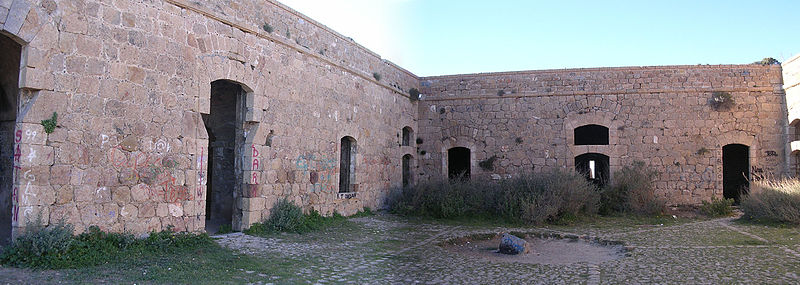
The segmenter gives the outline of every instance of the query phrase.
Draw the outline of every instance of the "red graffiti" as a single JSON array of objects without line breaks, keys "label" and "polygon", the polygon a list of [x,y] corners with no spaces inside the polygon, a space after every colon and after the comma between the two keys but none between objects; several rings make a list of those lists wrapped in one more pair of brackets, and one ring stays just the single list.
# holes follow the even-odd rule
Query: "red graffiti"
[{"label": "red graffiti", "polygon": [[175,178],[171,176],[161,184],[164,188],[164,197],[166,202],[170,203],[174,203],[179,201],[188,200],[192,198],[188,191],[188,187],[181,185],[175,185]]},{"label": "red graffiti", "polygon": [[252,184],[259,184],[258,181],[258,173],[254,172],[252,175]]},{"label": "red graffiti", "polygon": [[22,136],[22,130],[17,130],[15,134],[15,142],[17,143],[21,142]]},{"label": "red graffiti", "polygon": [[251,146],[252,150],[252,169],[254,170],[258,170],[259,166],[259,161],[257,157],[258,157],[260,153],[258,151],[255,147],[255,145],[253,145]]},{"label": "red graffiti", "polygon": [[152,157],[151,155],[144,153],[139,153],[134,156],[130,156],[124,152],[121,146],[117,146],[110,148],[107,154],[107,157],[114,167],[119,168],[130,168],[135,170],[141,166],[156,166],[160,165],[161,157]]},{"label": "red graffiti", "polygon": [[17,144],[16,149],[14,155],[14,161],[15,163],[19,163],[20,162],[21,152],[19,144],[18,146]]}]

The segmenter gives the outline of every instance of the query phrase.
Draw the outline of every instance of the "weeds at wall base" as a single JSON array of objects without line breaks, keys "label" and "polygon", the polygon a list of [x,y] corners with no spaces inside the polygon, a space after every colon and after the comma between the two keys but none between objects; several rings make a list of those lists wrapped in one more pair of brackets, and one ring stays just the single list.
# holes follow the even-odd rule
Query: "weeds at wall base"
[{"label": "weeds at wall base", "polygon": [[207,234],[179,233],[173,233],[170,229],[159,232],[152,232],[147,238],[138,239],[131,234],[121,233],[105,233],[95,226],[90,227],[87,232],[74,236],[72,232],[72,225],[56,224],[48,227],[31,227],[9,246],[5,248],[0,256],[0,264],[37,269],[52,269],[81,268],[146,256],[187,252],[201,247],[215,245]]},{"label": "weeds at wall base", "polygon": [[366,207],[355,214],[348,217],[343,216],[335,211],[331,217],[325,217],[315,210],[311,210],[308,214],[304,214],[301,208],[284,197],[276,203],[271,210],[269,218],[261,223],[256,223],[250,226],[244,233],[257,236],[267,236],[281,232],[298,233],[300,234],[322,230],[330,227],[347,223],[349,218],[369,216],[373,215],[372,209]]}]

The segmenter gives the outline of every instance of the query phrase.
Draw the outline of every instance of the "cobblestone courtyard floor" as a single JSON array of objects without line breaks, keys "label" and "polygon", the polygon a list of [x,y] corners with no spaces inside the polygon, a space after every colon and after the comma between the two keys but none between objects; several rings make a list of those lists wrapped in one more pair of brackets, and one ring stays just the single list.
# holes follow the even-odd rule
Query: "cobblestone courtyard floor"
[{"label": "cobblestone courtyard floor", "polygon": [[[232,268],[230,279],[212,280],[177,277],[168,283],[303,284],[534,284],[630,284],[653,283],[671,284],[768,283],[800,283],[800,228],[780,228],[741,223],[731,218],[707,220],[663,220],[661,224],[629,218],[602,218],[569,226],[549,226],[537,228],[503,228],[486,226],[487,223],[422,221],[381,214],[374,216],[351,219],[352,223],[309,234],[281,234],[265,238],[236,233],[218,236],[217,242],[242,256],[253,256],[259,259],[256,265],[245,268]],[[513,263],[486,260],[461,254],[436,245],[442,241],[478,233],[494,233],[504,231],[531,231],[543,233],[584,235],[622,242],[630,249],[626,257],[594,264],[582,263],[559,265]],[[80,282],[141,283],[142,269],[148,273],[167,269],[143,266],[140,268],[103,267],[97,270],[24,272],[27,279],[13,280],[2,275],[15,272],[16,276],[22,276],[17,269],[0,268],[0,283],[67,283]],[[192,277],[193,269],[172,265],[170,274]],[[86,276],[99,279],[87,281]]]},{"label": "cobblestone courtyard floor", "polygon": [[[248,254],[279,256],[289,259],[303,260],[307,267],[297,268],[297,275],[286,278],[277,277],[256,283],[372,283],[377,284],[396,283],[451,284],[544,283],[549,284],[666,283],[800,283],[800,229],[781,229],[737,223],[731,218],[689,222],[668,226],[661,225],[629,227],[622,228],[611,223],[573,227],[554,227],[530,229],[514,229],[413,222],[390,216],[375,216],[355,219],[356,226],[347,229],[298,237],[294,235],[268,239],[238,234],[228,235],[218,241],[222,245]],[[631,250],[628,257],[596,264],[545,265],[496,262],[460,255],[434,245],[446,239],[478,233],[497,232],[511,230],[567,233],[594,236],[604,239],[623,241]]]}]

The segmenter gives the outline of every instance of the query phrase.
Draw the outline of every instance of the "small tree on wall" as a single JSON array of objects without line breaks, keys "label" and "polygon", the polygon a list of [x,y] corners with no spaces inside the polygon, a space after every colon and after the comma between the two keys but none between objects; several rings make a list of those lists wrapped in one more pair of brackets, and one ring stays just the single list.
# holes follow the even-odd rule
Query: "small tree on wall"
[{"label": "small tree on wall", "polygon": [[735,101],[732,96],[729,92],[719,91],[714,91],[710,99],[709,103],[712,108],[717,111],[725,111],[729,110],[735,106]]}]

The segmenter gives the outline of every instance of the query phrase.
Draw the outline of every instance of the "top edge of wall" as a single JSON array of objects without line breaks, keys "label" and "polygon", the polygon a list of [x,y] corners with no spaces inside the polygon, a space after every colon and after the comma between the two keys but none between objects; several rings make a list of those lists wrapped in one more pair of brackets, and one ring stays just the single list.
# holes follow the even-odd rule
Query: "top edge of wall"
[{"label": "top edge of wall", "polygon": [[406,69],[388,60],[383,58],[378,54],[360,44],[353,39],[342,34],[315,20],[296,10],[286,5],[275,0],[263,0],[274,5],[296,16],[341,39],[352,44],[366,53],[379,59],[385,63],[417,79],[420,77]]},{"label": "top edge of wall", "polygon": [[796,63],[800,63],[800,61],[797,60],[800,59],[800,54],[798,54],[791,57],[783,62],[782,65],[793,64],[796,62],[794,61],[799,61]]},{"label": "top edge of wall", "polygon": [[573,68],[553,69],[529,70],[515,71],[493,72],[472,73],[447,75],[428,76],[420,77],[420,80],[428,80],[449,78],[458,77],[472,77],[491,76],[516,75],[553,73],[576,72],[618,71],[624,71],[628,70],[635,71],[681,69],[709,69],[732,68],[744,68],[742,67],[768,69],[773,67],[773,65],[749,64],[730,64],[708,65],[703,64],[699,65],[674,65],[652,66],[634,66],[612,67]]}]

